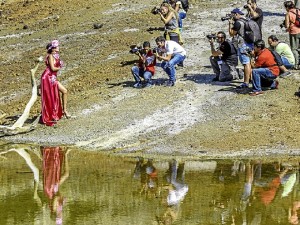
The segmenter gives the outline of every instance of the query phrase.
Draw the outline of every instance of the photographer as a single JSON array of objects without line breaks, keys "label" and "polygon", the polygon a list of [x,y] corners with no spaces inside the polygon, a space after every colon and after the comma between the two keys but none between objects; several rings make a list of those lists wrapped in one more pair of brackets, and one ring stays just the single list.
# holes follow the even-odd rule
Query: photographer
[{"label": "photographer", "polygon": [[169,77],[168,83],[167,81],[166,86],[174,86],[176,81],[176,71],[175,66],[181,63],[185,60],[186,56],[186,52],[183,47],[176,42],[171,40],[166,40],[164,37],[160,36],[156,38],[156,43],[159,48],[160,48],[161,52],[165,52],[165,54],[164,55],[160,55],[157,53],[155,54],[156,58],[163,61],[161,65],[161,66],[168,75]]},{"label": "photographer", "polygon": [[153,53],[150,48],[150,44],[147,40],[143,43],[143,47],[142,49],[138,49],[134,51],[131,50],[131,52],[137,54],[139,57],[138,65],[137,66],[133,66],[131,70],[133,76],[136,82],[134,85],[135,88],[140,88],[142,87],[142,83],[141,78],[144,78],[145,82],[146,82],[145,87],[151,87],[152,85],[152,79],[151,79],[155,72],[156,59],[154,54]]},{"label": "photographer", "polygon": [[180,32],[182,32],[182,20],[186,18],[186,15],[187,13],[183,7],[182,2],[179,0],[170,0],[169,2],[172,7],[178,14],[178,24]]},{"label": "photographer", "polygon": [[283,64],[284,65],[280,66],[280,70],[284,73],[280,74],[280,76],[287,76],[291,74],[289,70],[288,72],[288,69],[292,69],[295,65],[295,59],[292,51],[289,45],[283,42],[279,42],[278,38],[274,35],[272,35],[268,37],[268,43],[271,49],[275,50],[280,56]]},{"label": "photographer", "polygon": [[259,25],[260,31],[262,30],[263,14],[262,10],[261,9],[257,7],[256,0],[248,0],[247,3],[248,4],[243,7],[248,10],[247,11],[246,17],[251,19],[255,21]]},{"label": "photographer", "polygon": [[236,8],[231,11],[231,18],[227,21],[229,21],[229,33],[231,37],[233,37],[232,41],[235,47],[236,45],[236,48],[237,46],[239,59],[244,68],[244,81],[240,86],[236,87],[242,89],[246,88],[249,88],[249,83],[251,75],[251,67],[250,62],[249,49],[252,50],[253,48],[253,43],[248,43],[244,40],[245,30],[245,22],[244,24],[245,19],[244,14],[240,9]]},{"label": "photographer", "polygon": [[299,69],[299,55],[298,50],[300,47],[300,43],[299,45],[300,39],[300,27],[298,27],[295,25],[296,15],[296,9],[295,4],[291,1],[285,1],[284,4],[285,10],[286,8],[285,23],[286,31],[289,32],[289,37],[291,49],[294,55],[295,59],[295,64],[294,69]]},{"label": "photographer", "polygon": [[164,36],[166,40],[170,40],[174,41],[178,43],[182,43],[181,37],[178,25],[178,16],[177,12],[173,9],[171,5],[167,3],[162,3],[159,11],[158,12],[165,26],[165,29]]},{"label": "photographer", "polygon": [[280,72],[280,70],[277,64],[273,55],[270,51],[269,49],[265,48],[265,43],[263,40],[259,40],[254,43],[254,53],[255,61],[252,65],[252,78],[253,92],[249,95],[254,96],[255,96],[263,94],[261,86],[262,81],[265,82],[271,81],[271,89],[277,89],[278,87],[278,82],[279,81],[275,80],[278,76]]},{"label": "photographer", "polygon": [[[234,46],[226,40],[226,36],[224,32],[223,31],[219,31],[216,36],[208,35],[209,41],[211,47],[211,51],[212,55],[211,54],[210,60],[213,70],[216,76],[213,80],[214,81],[222,81],[220,82],[234,80],[239,78],[236,67],[238,65],[238,61],[237,52]],[[219,45],[219,46],[216,50],[214,44],[214,39],[215,37],[217,41]]]}]

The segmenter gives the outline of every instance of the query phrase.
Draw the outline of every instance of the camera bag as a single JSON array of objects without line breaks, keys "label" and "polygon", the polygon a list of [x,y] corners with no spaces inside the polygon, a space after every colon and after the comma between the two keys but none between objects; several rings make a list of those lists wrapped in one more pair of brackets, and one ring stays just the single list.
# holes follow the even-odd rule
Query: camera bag
[{"label": "camera bag", "polygon": [[244,26],[244,33],[243,37],[246,42],[249,43],[253,43],[258,40],[262,39],[261,32],[261,31],[258,25],[254,20],[247,18],[243,18],[239,20]]}]

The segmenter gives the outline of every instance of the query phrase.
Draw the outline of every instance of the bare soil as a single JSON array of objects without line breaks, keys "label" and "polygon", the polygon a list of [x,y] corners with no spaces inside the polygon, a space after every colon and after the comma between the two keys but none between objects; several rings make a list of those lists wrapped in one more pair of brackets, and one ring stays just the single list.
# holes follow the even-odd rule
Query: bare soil
[{"label": "bare soil", "polygon": [[[293,75],[285,79],[279,78],[280,85],[278,90],[266,90],[262,96],[251,97],[246,93],[238,93],[234,87],[243,81],[225,82],[211,82],[213,75],[208,59],[210,52],[209,45],[205,36],[210,33],[222,30],[227,32],[227,22],[223,22],[219,19],[236,7],[242,7],[245,2],[217,1],[193,1],[184,24],[183,36],[185,47],[188,53],[184,68],[177,69],[177,81],[174,87],[165,87],[161,84],[168,78],[159,67],[154,78],[156,84],[153,88],[136,89],[132,87],[134,83],[130,70],[136,60],[136,56],[129,53],[129,46],[149,40],[154,47],[156,37],[162,34],[160,30],[146,31],[150,28],[158,28],[163,25],[158,16],[153,15],[149,12],[159,1],[146,1],[88,0],[84,1],[66,0],[7,1],[1,3],[0,32],[0,57],[1,61],[0,78],[0,109],[9,115],[4,124],[12,123],[16,116],[20,115],[30,97],[30,70],[34,65],[35,59],[46,54],[45,49],[46,44],[55,38],[61,42],[61,57],[66,65],[58,79],[67,87],[69,94],[69,110],[76,118],[61,120],[55,127],[49,127],[39,124],[36,129],[30,133],[3,138],[3,142],[47,144],[56,145],[71,145],[90,150],[103,150],[129,154],[185,155],[198,157],[211,156],[217,157],[258,155],[264,156],[281,154],[298,155],[300,143],[299,132],[299,98],[295,95],[299,86],[299,71],[293,71]],[[288,41],[288,34],[278,27],[284,17],[282,3],[267,0],[262,8],[265,14],[263,32],[265,41],[270,34],[276,34],[283,41]],[[40,113],[40,98],[31,111],[32,118]],[[38,80],[45,67],[43,64],[36,75]],[[103,25],[98,29],[94,29],[94,24]]]}]

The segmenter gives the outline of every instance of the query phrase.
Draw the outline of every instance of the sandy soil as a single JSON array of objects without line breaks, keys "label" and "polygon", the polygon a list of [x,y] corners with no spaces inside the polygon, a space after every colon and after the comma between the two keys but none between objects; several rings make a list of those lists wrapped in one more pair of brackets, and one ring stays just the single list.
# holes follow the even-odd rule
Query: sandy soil
[{"label": "sandy soil", "polygon": [[[30,70],[34,65],[34,60],[40,56],[45,56],[45,45],[54,38],[61,42],[61,56],[66,64],[59,79],[69,90],[69,111],[77,118],[63,119],[54,127],[47,127],[39,124],[35,130],[26,134],[3,138],[3,142],[14,142],[76,146],[90,150],[109,150],[119,153],[180,155],[199,156],[225,156],[290,154],[297,155],[300,144],[299,131],[299,99],[295,94],[299,86],[299,74],[295,70],[290,78],[279,78],[280,88],[274,91],[266,91],[264,95],[254,97],[236,92],[234,87],[241,81],[223,83],[211,81],[214,76],[209,65],[208,57],[210,53],[206,35],[221,30],[227,31],[227,24],[219,19],[236,7],[242,7],[245,1],[222,1],[222,5],[217,1],[193,1],[184,24],[184,46],[188,53],[184,68],[177,70],[177,85],[171,88],[160,85],[168,78],[159,67],[155,78],[156,86],[146,89],[133,89],[134,82],[130,70],[137,57],[129,53],[129,46],[148,40],[154,45],[155,38],[160,35],[162,31],[147,32],[148,28],[162,27],[159,17],[150,13],[151,8],[158,4],[158,1],[123,1],[111,0],[105,1],[95,0],[79,1],[45,0],[30,1],[6,1],[1,4],[0,32],[1,46],[0,57],[1,61],[0,78],[0,108],[9,115],[4,124],[12,123],[16,116],[21,114],[30,96]],[[267,0],[262,8],[265,13],[263,33],[265,39],[271,34],[277,34],[281,40],[288,41],[288,35],[278,27],[284,17],[282,3]],[[40,109],[40,98],[32,110],[31,117],[38,116]],[[42,64],[37,73],[38,80],[44,68]],[[94,23],[104,25],[99,29],[94,29]]]}]

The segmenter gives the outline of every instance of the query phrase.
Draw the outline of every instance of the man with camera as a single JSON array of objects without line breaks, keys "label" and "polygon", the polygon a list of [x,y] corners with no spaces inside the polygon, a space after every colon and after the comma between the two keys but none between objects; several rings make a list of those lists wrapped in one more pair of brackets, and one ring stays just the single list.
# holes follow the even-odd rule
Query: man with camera
[{"label": "man with camera", "polygon": [[262,89],[262,82],[267,83],[271,82],[270,85],[271,89],[277,89],[278,87],[278,81],[275,79],[279,76],[280,70],[277,64],[273,55],[269,49],[265,48],[265,42],[262,40],[257,40],[254,44],[254,59],[256,60],[251,62],[252,70],[252,78],[253,92],[249,95],[254,96],[255,96],[263,94]]},{"label": "man with camera", "polygon": [[255,21],[259,25],[260,31],[262,30],[263,14],[262,10],[258,7],[257,8],[256,0],[248,0],[247,3],[248,4],[243,7],[248,10],[247,11],[246,17],[251,19]]},{"label": "man with camera", "polygon": [[232,41],[235,47],[236,46],[237,47],[239,59],[244,68],[244,81],[240,86],[236,87],[242,89],[246,88],[249,88],[249,83],[251,75],[251,68],[249,50],[250,52],[253,48],[253,43],[249,43],[245,41],[244,36],[245,38],[245,19],[244,14],[240,9],[236,8],[231,11],[231,18],[227,21],[229,21],[229,33],[231,37],[233,37]]},{"label": "man with camera", "polygon": [[132,67],[131,71],[134,78],[136,82],[134,85],[135,88],[141,88],[142,86],[142,82],[141,78],[144,78],[145,82],[146,82],[145,87],[151,87],[152,85],[152,76],[154,75],[155,71],[156,60],[155,56],[150,48],[150,43],[146,40],[143,44],[143,48],[139,49],[140,48],[134,48],[130,50],[130,52],[136,54],[139,58],[138,65]]},{"label": "man with camera", "polygon": [[163,61],[161,65],[161,66],[167,74],[169,77],[169,79],[165,86],[174,86],[176,81],[176,71],[175,66],[181,63],[185,60],[186,56],[186,52],[184,48],[181,45],[174,41],[170,40],[166,40],[163,36],[160,36],[155,39],[157,45],[160,50],[160,52],[165,54],[161,54],[155,53],[156,58]]},{"label": "man with camera", "polygon": [[[220,82],[234,80],[239,78],[236,67],[238,63],[237,51],[233,45],[233,44],[226,40],[226,35],[223,31],[219,31],[216,35],[208,35],[209,42],[211,47],[211,51],[212,55],[211,54],[210,60],[213,70],[216,76],[213,80],[214,81],[222,81]],[[219,47],[216,49],[214,45],[214,41],[216,38],[218,45],[219,43]]]}]

